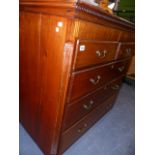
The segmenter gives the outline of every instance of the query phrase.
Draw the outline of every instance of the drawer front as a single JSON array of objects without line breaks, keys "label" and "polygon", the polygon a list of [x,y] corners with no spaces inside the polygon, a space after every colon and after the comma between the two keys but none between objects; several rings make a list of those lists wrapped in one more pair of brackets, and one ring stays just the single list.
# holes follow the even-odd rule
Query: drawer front
[{"label": "drawer front", "polygon": [[61,138],[60,147],[61,153],[63,152],[74,142],[86,131],[102,116],[111,108],[115,100],[116,96],[116,94],[114,94],[114,95],[107,99],[104,103],[100,105],[87,115],[81,120],[79,121],[70,128],[64,132],[62,134]]},{"label": "drawer front", "polygon": [[120,77],[120,78],[111,82],[107,84],[103,87],[92,94],[85,97],[68,105],[66,108],[64,117],[63,126],[63,130],[65,130],[80,119],[85,115],[94,109],[95,107],[104,102],[105,99],[110,96],[114,93],[116,93],[120,88],[122,80],[122,77]]},{"label": "drawer front", "polygon": [[121,42],[134,42],[135,40],[135,34],[136,33],[132,32],[121,31],[121,34],[119,40]]},{"label": "drawer front", "polygon": [[68,102],[72,101],[83,96],[96,89],[101,87],[105,84],[124,74],[127,70],[129,62],[130,61],[122,61],[124,62],[111,63],[107,65],[101,66],[93,69],[85,70],[81,71],[83,72],[76,72],[72,74],[70,85],[70,88],[68,96]]},{"label": "drawer front", "polygon": [[121,59],[133,56],[135,50],[135,46],[134,43],[122,43],[120,46],[120,48],[117,55],[116,59]]},{"label": "drawer front", "polygon": [[120,37],[121,33],[122,32],[118,29],[108,27],[110,26],[105,26],[82,20],[77,20],[75,23],[75,36],[76,38],[85,39],[97,40],[104,41],[102,40],[107,41],[118,41]]},{"label": "drawer front", "polygon": [[74,70],[89,66],[96,65],[94,64],[105,63],[114,60],[115,58],[118,45],[118,43],[116,42],[106,42],[84,41],[80,41],[78,40],[77,42],[76,55],[75,59]]}]

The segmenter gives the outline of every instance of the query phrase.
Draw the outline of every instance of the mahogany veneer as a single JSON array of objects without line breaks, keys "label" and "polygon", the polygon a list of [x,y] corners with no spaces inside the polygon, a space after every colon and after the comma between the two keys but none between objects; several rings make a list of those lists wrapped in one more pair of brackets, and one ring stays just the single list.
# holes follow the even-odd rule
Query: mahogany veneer
[{"label": "mahogany veneer", "polygon": [[68,101],[72,101],[98,88],[110,81],[118,77],[119,76],[123,75],[126,71],[128,67],[128,61],[124,60],[126,61],[120,62],[116,62],[104,65],[103,66],[101,65],[97,67],[92,68],[85,70],[79,71],[72,73],[70,80],[70,88],[68,92]]},{"label": "mahogany veneer", "polygon": [[[75,67],[74,65],[75,70],[90,66],[92,66],[96,64],[102,63],[106,63],[115,59],[116,52],[118,45],[118,43],[116,42],[105,42],[97,41],[99,42],[93,41],[77,41],[77,49],[75,59]],[[84,46],[86,47],[84,52],[82,51],[80,51],[80,47],[82,47]]]},{"label": "mahogany veneer", "polygon": [[92,93],[85,96],[74,102],[71,103],[73,104],[68,104],[66,109],[63,124],[64,124],[63,127],[65,129],[69,127],[75,123],[78,120],[91,111],[95,107],[104,102],[106,98],[110,96],[114,93],[118,91],[120,89],[122,80],[122,76],[110,82],[105,84],[105,85],[98,89],[92,92]]},{"label": "mahogany veneer", "polygon": [[128,68],[131,58],[134,53],[134,24],[113,15],[111,15],[96,7],[76,0],[20,0],[20,121],[44,153],[46,155],[60,155],[77,139],[86,131],[101,117],[112,108],[118,93],[124,76]]}]

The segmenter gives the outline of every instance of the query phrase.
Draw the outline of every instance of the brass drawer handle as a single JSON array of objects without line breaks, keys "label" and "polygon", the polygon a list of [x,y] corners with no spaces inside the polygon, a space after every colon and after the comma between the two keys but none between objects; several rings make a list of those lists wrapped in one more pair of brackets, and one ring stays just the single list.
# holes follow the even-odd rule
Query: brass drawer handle
[{"label": "brass drawer handle", "polygon": [[101,78],[101,76],[99,74],[96,79],[90,78],[89,81],[93,84],[95,85],[98,84]]},{"label": "brass drawer handle", "polygon": [[127,55],[130,55],[131,51],[131,48],[127,48],[126,51]]},{"label": "brass drawer handle", "polygon": [[119,72],[123,72],[125,68],[123,65],[122,67],[120,67],[118,68]]},{"label": "brass drawer handle", "polygon": [[80,133],[84,132],[85,130],[88,126],[87,122],[86,124],[85,122],[84,126],[78,129],[77,132]]},{"label": "brass drawer handle", "polygon": [[117,85],[115,85],[111,87],[113,90],[117,90],[121,87],[120,86],[116,84]]},{"label": "brass drawer handle", "polygon": [[107,50],[102,50],[104,51],[96,51],[96,55],[100,58],[104,58],[107,54]]},{"label": "brass drawer handle", "polygon": [[84,109],[89,110],[91,109],[94,103],[93,99],[92,101],[91,99],[88,105],[87,104],[83,104]]}]

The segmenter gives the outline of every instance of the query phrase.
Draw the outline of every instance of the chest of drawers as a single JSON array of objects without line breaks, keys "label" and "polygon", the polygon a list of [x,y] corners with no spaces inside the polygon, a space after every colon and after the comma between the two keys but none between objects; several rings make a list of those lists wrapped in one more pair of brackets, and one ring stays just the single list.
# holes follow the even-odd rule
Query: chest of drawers
[{"label": "chest of drawers", "polygon": [[20,121],[44,153],[46,155],[60,155],[95,123],[99,119],[112,108],[122,83],[123,76],[126,74],[131,58],[134,52],[134,24],[119,18],[113,15],[110,15],[98,8],[78,1],[70,0],[47,0],[43,1],[37,0],[20,0]]}]

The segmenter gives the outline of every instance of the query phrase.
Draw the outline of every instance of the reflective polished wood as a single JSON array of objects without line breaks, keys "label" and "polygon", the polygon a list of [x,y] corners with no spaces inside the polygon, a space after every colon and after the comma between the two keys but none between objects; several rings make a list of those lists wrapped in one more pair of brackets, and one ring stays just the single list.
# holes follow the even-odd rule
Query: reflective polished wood
[{"label": "reflective polished wood", "polygon": [[[122,81],[122,77],[126,72],[131,58],[134,51],[134,24],[113,15],[111,15],[96,7],[81,2],[77,0],[20,0],[20,69],[20,121],[44,153],[46,155],[60,155],[78,138],[111,108],[118,93]],[[74,112],[80,117],[71,118],[70,112]],[[80,53],[80,45],[85,45],[84,53]],[[90,110],[84,113],[84,109],[81,109],[81,105],[85,105],[85,108]],[[90,101],[92,98],[96,104],[92,105]],[[107,90],[103,91],[104,86],[107,86]],[[121,80],[116,80],[121,77]],[[64,124],[67,122],[66,127]]]}]

